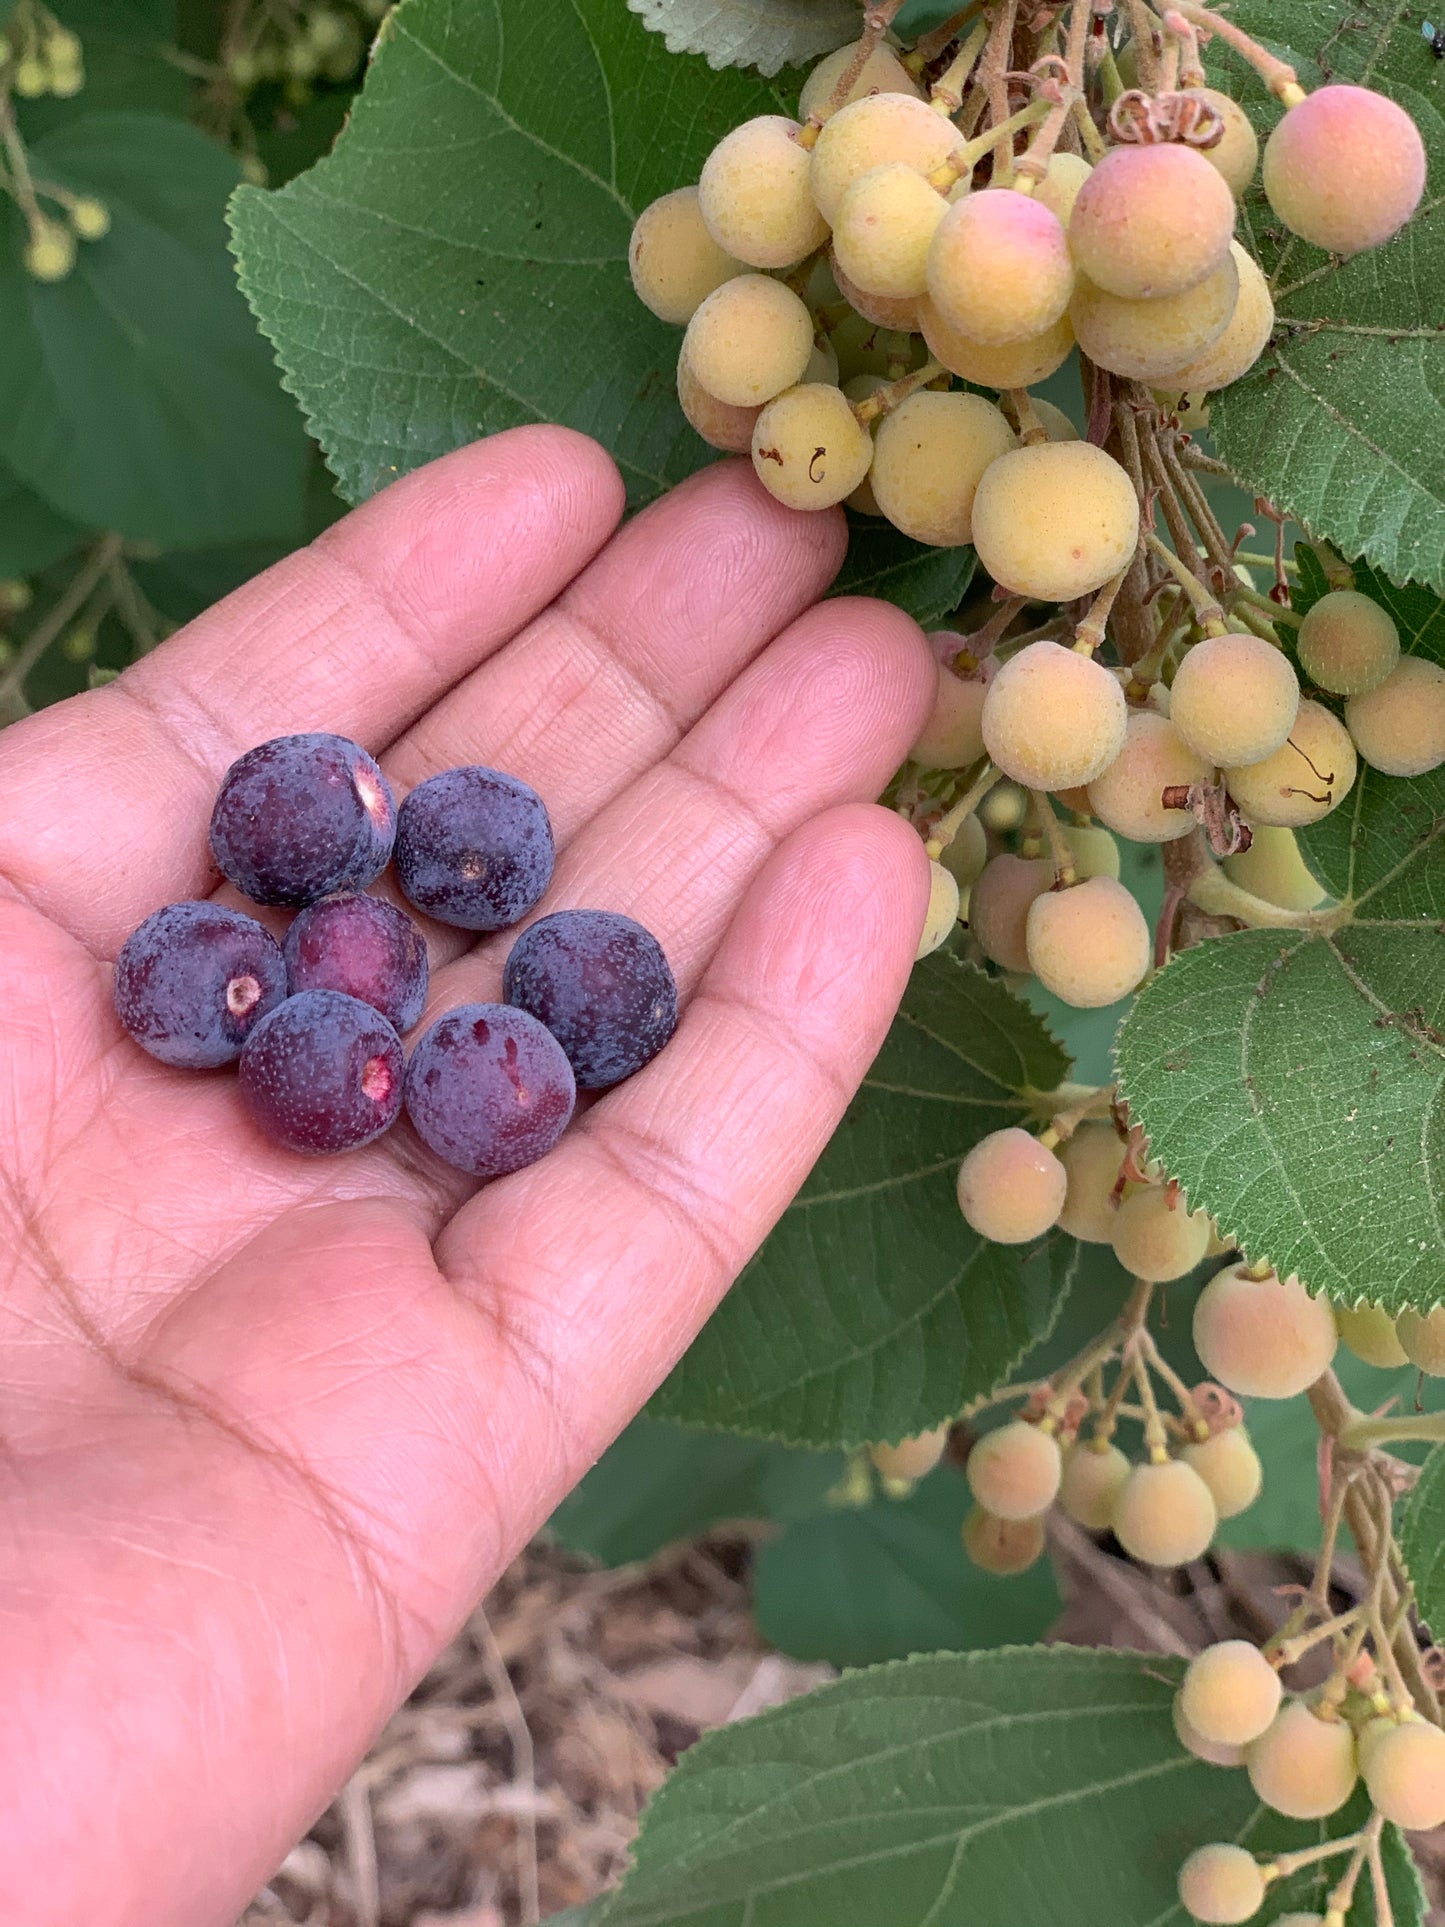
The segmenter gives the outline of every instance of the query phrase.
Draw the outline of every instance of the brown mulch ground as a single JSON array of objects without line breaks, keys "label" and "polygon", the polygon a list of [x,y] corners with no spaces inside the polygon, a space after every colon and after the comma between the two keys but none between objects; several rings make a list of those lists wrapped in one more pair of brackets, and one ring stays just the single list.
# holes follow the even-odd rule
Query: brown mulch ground
[{"label": "brown mulch ground", "polygon": [[[528,1548],[386,1729],[351,1782],[243,1917],[239,1927],[516,1927],[595,1896],[620,1876],[642,1806],[681,1754],[703,1731],[808,1690],[832,1674],[770,1653],[754,1632],[747,1605],[748,1539],[719,1536],[672,1549],[643,1566],[601,1572],[545,1543]],[[1148,1576],[1064,1522],[1051,1543],[1067,1605],[1053,1637],[1077,1643],[1185,1654],[1224,1636],[1266,1637],[1289,1609],[1287,1590],[1310,1576],[1291,1556],[1219,1554],[1179,1575]],[[1416,1837],[1425,1877],[1438,1903],[1445,1899],[1445,1840]],[[1358,1574],[1344,1561],[1336,1574],[1342,1607],[1353,1597]],[[1430,1920],[1445,1927],[1445,1907]]]}]

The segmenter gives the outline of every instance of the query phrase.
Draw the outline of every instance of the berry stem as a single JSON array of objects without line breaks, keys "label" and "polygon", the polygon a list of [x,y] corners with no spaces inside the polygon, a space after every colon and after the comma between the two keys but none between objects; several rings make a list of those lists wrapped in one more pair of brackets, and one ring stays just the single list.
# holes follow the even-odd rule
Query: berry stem
[{"label": "berry stem", "polygon": [[[1194,879],[1187,892],[1188,900],[1207,915],[1230,917],[1250,928],[1291,928],[1328,935],[1348,919],[1348,912],[1342,909],[1323,911],[1290,911],[1252,894],[1225,874],[1218,866],[1210,865]],[[1435,1435],[1445,1437],[1445,1431]]]},{"label": "berry stem", "polygon": [[885,36],[892,21],[901,8],[904,0],[878,0],[865,8],[863,30],[852,58],[839,75],[831,95],[820,110],[815,111],[797,137],[800,145],[810,149],[815,144],[822,125],[844,104],[871,56]]},{"label": "berry stem", "polygon": [[[1002,0],[995,15],[978,74],[978,84],[987,99],[990,118],[995,128],[1003,129],[1009,119],[1007,78],[1019,0]],[[1010,136],[995,158],[992,185],[1009,187],[1013,179],[1013,156]]]},{"label": "berry stem", "polygon": [[1395,1927],[1395,1918],[1382,1855],[1383,1824],[1381,1815],[1375,1814],[1366,1830],[1366,1854],[1370,1875],[1376,1927]]},{"label": "berry stem", "polygon": [[1263,1650],[1275,1665],[1282,1668],[1293,1666],[1301,1658],[1319,1644],[1353,1630],[1361,1620],[1365,1608],[1357,1606],[1348,1611],[1328,1619],[1305,1632],[1269,1642]]},{"label": "berry stem", "polygon": [[1107,152],[1107,145],[1097,128],[1085,100],[1081,96],[1073,102],[1074,117],[1090,164],[1097,164]]},{"label": "berry stem", "polygon": [[952,842],[962,824],[994,786],[1003,779],[1003,772],[987,762],[982,771],[959,800],[940,821],[925,846],[930,859],[937,860]]},{"label": "berry stem", "polygon": [[1194,1437],[1201,1441],[1209,1436],[1209,1428],[1201,1413],[1190,1388],[1180,1375],[1163,1356],[1152,1334],[1145,1328],[1138,1333],[1137,1342],[1144,1360],[1168,1387],[1179,1407],[1182,1418]]},{"label": "berry stem", "polygon": [[1055,889],[1068,889],[1078,882],[1073,856],[1073,852],[1055,813],[1051,799],[1045,791],[1031,791],[1030,796],[1035,819],[1043,836],[1047,839],[1053,864]]},{"label": "berry stem", "polygon": [[1183,589],[1191,604],[1196,620],[1207,634],[1226,634],[1222,608],[1196,574],[1150,530],[1145,529],[1142,538],[1149,551],[1162,563]]},{"label": "berry stem", "polygon": [[32,239],[45,229],[45,217],[39,205],[25,147],[15,119],[13,101],[8,87],[0,88],[0,143],[8,169],[8,177],[2,183],[15,200],[26,220]]},{"label": "berry stem", "polygon": [[1137,63],[1139,86],[1145,93],[1153,94],[1159,91],[1159,48],[1155,30],[1154,18],[1143,0],[1126,0],[1126,6]]},{"label": "berry stem", "polygon": [[1022,388],[1010,388],[1004,392],[1003,399],[1015,415],[1022,444],[1026,446],[1038,444],[1047,441],[1047,432],[1035,409],[1029,392]]},{"label": "berry stem", "polygon": [[1133,566],[1132,559],[1130,565],[1110,579],[1096,594],[1088,610],[1075,629],[1073,646],[1076,652],[1091,657],[1104,640],[1108,618]]},{"label": "berry stem", "polygon": [[916,77],[920,76],[927,65],[944,53],[968,23],[983,10],[986,0],[970,0],[970,2],[930,31],[919,37],[914,47],[903,63]]},{"label": "berry stem", "polygon": [[981,20],[962,43],[953,60],[930,88],[930,103],[936,111],[950,118],[961,109],[968,79],[986,43],[989,31],[987,22]]},{"label": "berry stem", "polygon": [[1263,1869],[1268,1881],[1286,1878],[1310,1866],[1357,1851],[1365,1838],[1365,1828],[1356,1833],[1333,1838],[1314,1846],[1278,1855],[1272,1858]]},{"label": "berry stem", "polygon": [[45,617],[28,636],[0,677],[0,716],[4,716],[17,701],[24,705],[23,685],[29,674],[55,640],[87,604],[122,552],[123,538],[117,534],[107,534],[98,541],[63,593]]},{"label": "berry stem", "polygon": [[[1224,41],[1252,65],[1264,80],[1270,91],[1288,107],[1296,105],[1305,98],[1305,92],[1299,85],[1296,70],[1275,56],[1231,21],[1192,0],[1178,0],[1174,10],[1187,21]],[[1131,0],[1131,6],[1139,4],[1139,0]]]},{"label": "berry stem", "polygon": [[[1051,111],[1046,101],[1034,101],[983,133],[961,144],[950,157],[927,175],[930,184],[945,193],[956,181],[969,174],[981,159],[1010,142],[1014,134],[1024,128],[1036,125]],[[1004,185],[995,178],[994,185]]]},{"label": "berry stem", "polygon": [[946,372],[940,362],[931,360],[922,367],[896,381],[886,385],[852,406],[852,411],[861,426],[865,427],[880,416],[889,412],[916,391]]},{"label": "berry stem", "polygon": [[1198,88],[1207,84],[1207,76],[1201,59],[1198,34],[1194,24],[1175,7],[1171,7],[1163,14],[1163,27],[1175,40],[1173,52],[1177,67],[1176,86],[1183,88]]},{"label": "berry stem", "polygon": [[1143,1347],[1144,1334],[1142,1330],[1131,1343],[1130,1352],[1132,1374],[1144,1412],[1143,1441],[1151,1462],[1162,1465],[1168,1461],[1168,1432],[1161,1416]]},{"label": "berry stem", "polygon": [[1369,1417],[1358,1415],[1346,1424],[1338,1435],[1338,1443],[1342,1448],[1361,1451],[1398,1442],[1411,1441],[1438,1443],[1445,1441],[1445,1412],[1391,1416]]}]

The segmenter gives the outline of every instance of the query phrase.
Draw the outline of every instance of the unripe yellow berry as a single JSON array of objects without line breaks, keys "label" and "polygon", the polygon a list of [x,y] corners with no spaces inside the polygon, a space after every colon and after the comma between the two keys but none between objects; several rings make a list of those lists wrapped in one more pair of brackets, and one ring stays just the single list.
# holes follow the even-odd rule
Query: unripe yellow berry
[{"label": "unripe yellow berry", "polygon": [[1143,1187],[1124,1199],[1115,1213],[1112,1242],[1120,1263],[1132,1276],[1159,1284],[1183,1277],[1204,1259],[1210,1232],[1209,1218],[1203,1211],[1189,1212],[1183,1197],[1164,1184]]},{"label": "unripe yellow berry", "polygon": [[27,272],[38,281],[49,283],[58,282],[69,274],[75,262],[76,241],[69,229],[57,223],[44,222],[34,230],[24,252],[24,262]]},{"label": "unripe yellow berry", "polygon": [[1244,1747],[1208,1741],[1191,1726],[1183,1714],[1180,1694],[1176,1692],[1172,1704],[1172,1720],[1177,1738],[1186,1750],[1205,1763],[1226,1768],[1236,1768],[1244,1763]]},{"label": "unripe yellow berry", "polygon": [[1263,1474],[1261,1462],[1243,1427],[1235,1426],[1215,1434],[1207,1440],[1186,1445],[1180,1455],[1202,1478],[1212,1494],[1220,1520],[1234,1517],[1254,1503],[1261,1489]]},{"label": "unripe yellow berry", "polygon": [[1396,1332],[1407,1359],[1428,1376],[1445,1377],[1445,1305],[1424,1315],[1412,1309],[1402,1310],[1396,1321]]},{"label": "unripe yellow berry", "polygon": [[1056,1154],[1019,1126],[1010,1126],[984,1136],[964,1157],[957,1176],[957,1196],[965,1220],[980,1236],[1001,1244],[1029,1243],[1056,1224],[1066,1196],[1068,1178]]},{"label": "unripe yellow berry", "polygon": [[1014,1420],[985,1435],[972,1447],[965,1468],[969,1485],[978,1504],[997,1518],[1015,1521],[1036,1518],[1048,1510],[1059,1490],[1062,1473],[1061,1451],[1055,1437],[1022,1420]]},{"label": "unripe yellow berry", "polygon": [[959,884],[955,876],[938,861],[929,860],[930,894],[924,922],[915,953],[915,961],[920,961],[942,946],[952,932],[958,919],[960,902]]},{"label": "unripe yellow berry", "polygon": [[1187,1669],[1181,1689],[1181,1711],[1191,1727],[1209,1741],[1243,1746],[1261,1736],[1279,1711],[1282,1695],[1279,1676],[1257,1647],[1242,1639],[1219,1642],[1196,1655]]},{"label": "unripe yellow berry", "polygon": [[941,1459],[948,1440],[950,1425],[946,1423],[927,1432],[907,1438],[895,1444],[877,1442],[869,1446],[869,1455],[875,1467],[886,1478],[911,1481],[921,1479],[934,1469]]},{"label": "unripe yellow berry", "polygon": [[1395,1319],[1380,1305],[1364,1303],[1357,1306],[1336,1305],[1335,1314],[1341,1340],[1349,1351],[1364,1362],[1382,1369],[1396,1369],[1409,1363],[1408,1356],[1400,1340]]},{"label": "unripe yellow berry", "polygon": [[1333,1312],[1325,1298],[1311,1298],[1295,1276],[1281,1283],[1274,1271],[1257,1280],[1243,1263],[1224,1268],[1206,1283],[1196,1303],[1192,1325],[1196,1351],[1213,1378],[1237,1395],[1287,1399],[1303,1391],[1328,1368],[1338,1342]]},{"label": "unripe yellow berry", "polygon": [[1355,1739],[1349,1726],[1343,1720],[1320,1718],[1304,1700],[1286,1702],[1264,1733],[1247,1747],[1246,1764],[1255,1793],[1267,1805],[1287,1817],[1301,1820],[1321,1818],[1338,1810],[1350,1796],[1357,1778]]},{"label": "unripe yellow berry", "polygon": [[1064,1166],[1067,1179],[1067,1194],[1059,1220],[1061,1229],[1087,1243],[1110,1244],[1117,1208],[1112,1197],[1125,1151],[1124,1141],[1110,1123],[1087,1122],[1079,1126],[1059,1148],[1057,1155]]},{"label": "unripe yellow berry", "polygon": [[1261,1906],[1265,1891],[1264,1875],[1254,1857],[1241,1847],[1226,1842],[1203,1846],[1187,1857],[1180,1870],[1177,1883],[1181,1902],[1195,1920],[1211,1927],[1233,1927],[1248,1920]]},{"label": "unripe yellow berry", "polygon": [[1407,1830],[1430,1829],[1445,1823],[1445,1731],[1423,1720],[1400,1724],[1377,1739],[1362,1762],[1366,1785],[1374,1805],[1389,1821]]},{"label": "unripe yellow berry", "polygon": [[69,210],[70,223],[78,237],[85,241],[96,241],[104,237],[110,230],[111,218],[109,211],[101,201],[91,197],[81,197],[74,202]]},{"label": "unripe yellow berry", "polygon": [[1160,1464],[1148,1463],[1134,1466],[1121,1491],[1112,1524],[1116,1537],[1131,1556],[1149,1565],[1176,1566],[1200,1557],[1211,1543],[1218,1522],[1212,1494],[1197,1472],[1181,1460]]},{"label": "unripe yellow berry", "polygon": [[1035,1563],[1044,1550],[1045,1532],[1041,1516],[1019,1521],[999,1519],[980,1506],[971,1509],[962,1527],[962,1541],[966,1554],[980,1569],[998,1576],[1011,1576],[1023,1572]]},{"label": "unripe yellow berry", "polygon": [[1107,1530],[1112,1523],[1119,1495],[1131,1469],[1129,1460],[1119,1447],[1109,1442],[1101,1448],[1093,1441],[1081,1441],[1068,1449],[1064,1456],[1059,1501],[1064,1513],[1089,1531]]}]

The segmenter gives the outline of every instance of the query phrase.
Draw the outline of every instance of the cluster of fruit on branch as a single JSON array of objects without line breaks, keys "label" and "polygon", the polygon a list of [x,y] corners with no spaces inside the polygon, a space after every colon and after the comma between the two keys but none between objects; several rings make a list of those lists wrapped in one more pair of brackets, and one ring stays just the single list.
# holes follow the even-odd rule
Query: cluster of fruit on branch
[{"label": "cluster of fruit on branch", "polygon": [[[1315,545],[1328,591],[1297,610],[1282,541],[1257,556],[1221,526],[1202,478],[1223,470],[1196,443],[1213,394],[1248,374],[1276,328],[1272,284],[1239,233],[1266,226],[1340,257],[1388,244],[1420,205],[1427,167],[1419,131],[1398,104],[1358,84],[1302,89],[1295,71],[1225,18],[1197,4],[1021,6],[975,3],[910,49],[887,37],[895,6],[870,6],[863,38],[827,58],[806,80],[795,118],[767,114],[723,136],[698,179],[645,209],[632,236],[636,293],[658,317],[683,327],[677,390],[687,420],[715,448],[749,455],[763,487],[797,510],[844,504],[938,548],[971,543],[990,584],[933,643],[939,669],[936,708],[888,796],[926,841],[934,887],[920,957],[965,923],[969,953],[1085,1009],[1115,1004],[1208,924],[1329,928],[1349,907],[1331,904],[1295,841],[1351,793],[1360,765],[1410,779],[1445,763],[1445,670],[1402,647],[1395,623],[1326,545]],[[1316,1396],[1341,1338],[1370,1362],[1445,1371],[1445,1312],[1392,1319],[1375,1305],[1333,1306],[1267,1262],[1244,1262],[1228,1234],[1181,1194],[1108,1092],[1061,1094],[1038,1130],[998,1130],[970,1150],[957,1177],[961,1213],[983,1239],[1021,1246],[1053,1229],[1112,1247],[1134,1284],[1121,1316],[1060,1373],[988,1399],[1017,1409],[971,1444],[965,1546],[988,1571],[1018,1572],[1040,1555],[1052,1505],[1156,1567],[1197,1559],[1262,1483],[1238,1399]],[[1381,1824],[1445,1821],[1445,1740],[1429,1685],[1397,1658],[1410,1593],[1389,1526],[1389,1502],[1409,1468],[1338,1438],[1320,1581],[1270,1648],[1216,1647],[1192,1666],[1176,1712],[1181,1740],[1204,1760],[1246,1766],[1263,1801],[1297,1819],[1333,1814],[1363,1775],[1375,1812],[1358,1834],[1269,1862],[1232,1845],[1201,1848],[1180,1874],[1183,1904],[1202,1922],[1244,1921],[1276,1878],[1339,1853],[1348,1859],[1323,1919],[1339,1927],[1366,1866],[1382,1911]],[[1163,1357],[1146,1321],[1152,1295],[1212,1257],[1223,1262],[1195,1304],[1193,1345],[1211,1380],[1191,1388]],[[1242,107],[1207,82],[1200,50],[1217,39],[1252,66],[1281,109],[1263,146]],[[950,1427],[860,1452],[852,1477],[902,1495],[945,1452]],[[1324,1588],[1340,1520],[1346,1516],[1372,1576],[1368,1603],[1332,1617]],[[1165,912],[1153,931],[1121,875],[1119,839],[1167,847]],[[1335,1666],[1323,1690],[1282,1703],[1279,1669],[1328,1642]],[[1078,354],[1080,419],[1031,392]],[[1122,1423],[1142,1428],[1133,1459],[1116,1440]],[[1266,217],[1242,225],[1242,199]]]}]

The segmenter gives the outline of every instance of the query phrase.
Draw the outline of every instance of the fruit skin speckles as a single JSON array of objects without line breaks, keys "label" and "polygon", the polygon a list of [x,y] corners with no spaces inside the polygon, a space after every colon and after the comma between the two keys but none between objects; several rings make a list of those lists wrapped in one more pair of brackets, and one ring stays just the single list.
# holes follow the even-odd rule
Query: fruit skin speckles
[{"label": "fruit skin speckles", "polygon": [[395,859],[402,890],[412,903],[440,921],[465,929],[491,931],[516,923],[538,902],[551,880],[555,857],[553,834],[545,806],[535,791],[518,779],[484,766],[464,766],[432,776],[406,795],[399,812]]},{"label": "fruit skin speckles", "polygon": [[333,990],[359,999],[382,1013],[400,1033],[409,1030],[420,1018],[427,995],[429,972],[425,940],[417,924],[397,907],[377,897],[363,895],[331,898],[300,912],[287,932],[283,947],[291,993],[315,989]]},{"label": "fruit skin speckles", "polygon": [[356,1149],[378,1137],[396,1121],[403,1100],[404,1058],[399,1036],[384,1016],[362,1001],[330,990],[308,990],[286,1000],[256,1027],[240,1057],[239,1078],[242,1098],[255,1124],[273,1142],[300,1154],[319,1155]]},{"label": "fruit skin speckles", "polygon": [[531,1013],[558,1039],[573,1069],[579,1089],[600,1089],[616,1083],[642,1068],[671,1038],[677,1023],[677,991],[672,972],[659,943],[642,925],[620,914],[595,910],[568,910],[542,918],[520,935],[504,967],[505,1002]]},{"label": "fruit skin speckles", "polygon": [[212,816],[209,841],[217,866],[236,888],[255,902],[300,908],[336,892],[361,890],[382,872],[390,858],[396,833],[397,812],[392,792],[377,764],[359,745],[335,734],[311,733],[275,738],[248,751],[226,771]]},{"label": "fruit skin speckles", "polygon": [[234,1062],[251,1032],[287,995],[285,963],[279,946],[261,924],[241,912],[208,902],[186,901],[165,906],[143,922],[125,943],[116,962],[113,997],[118,1017],[133,1039],[164,1064],[190,1069],[214,1068]]},{"label": "fruit skin speckles", "polygon": [[446,1013],[426,1031],[413,1052],[406,1079],[406,1109],[419,1135],[442,1160],[478,1178],[498,1177],[537,1160],[555,1145],[573,1114],[576,1088],[573,1072],[560,1044],[533,1016],[505,1005],[469,1004]]}]

